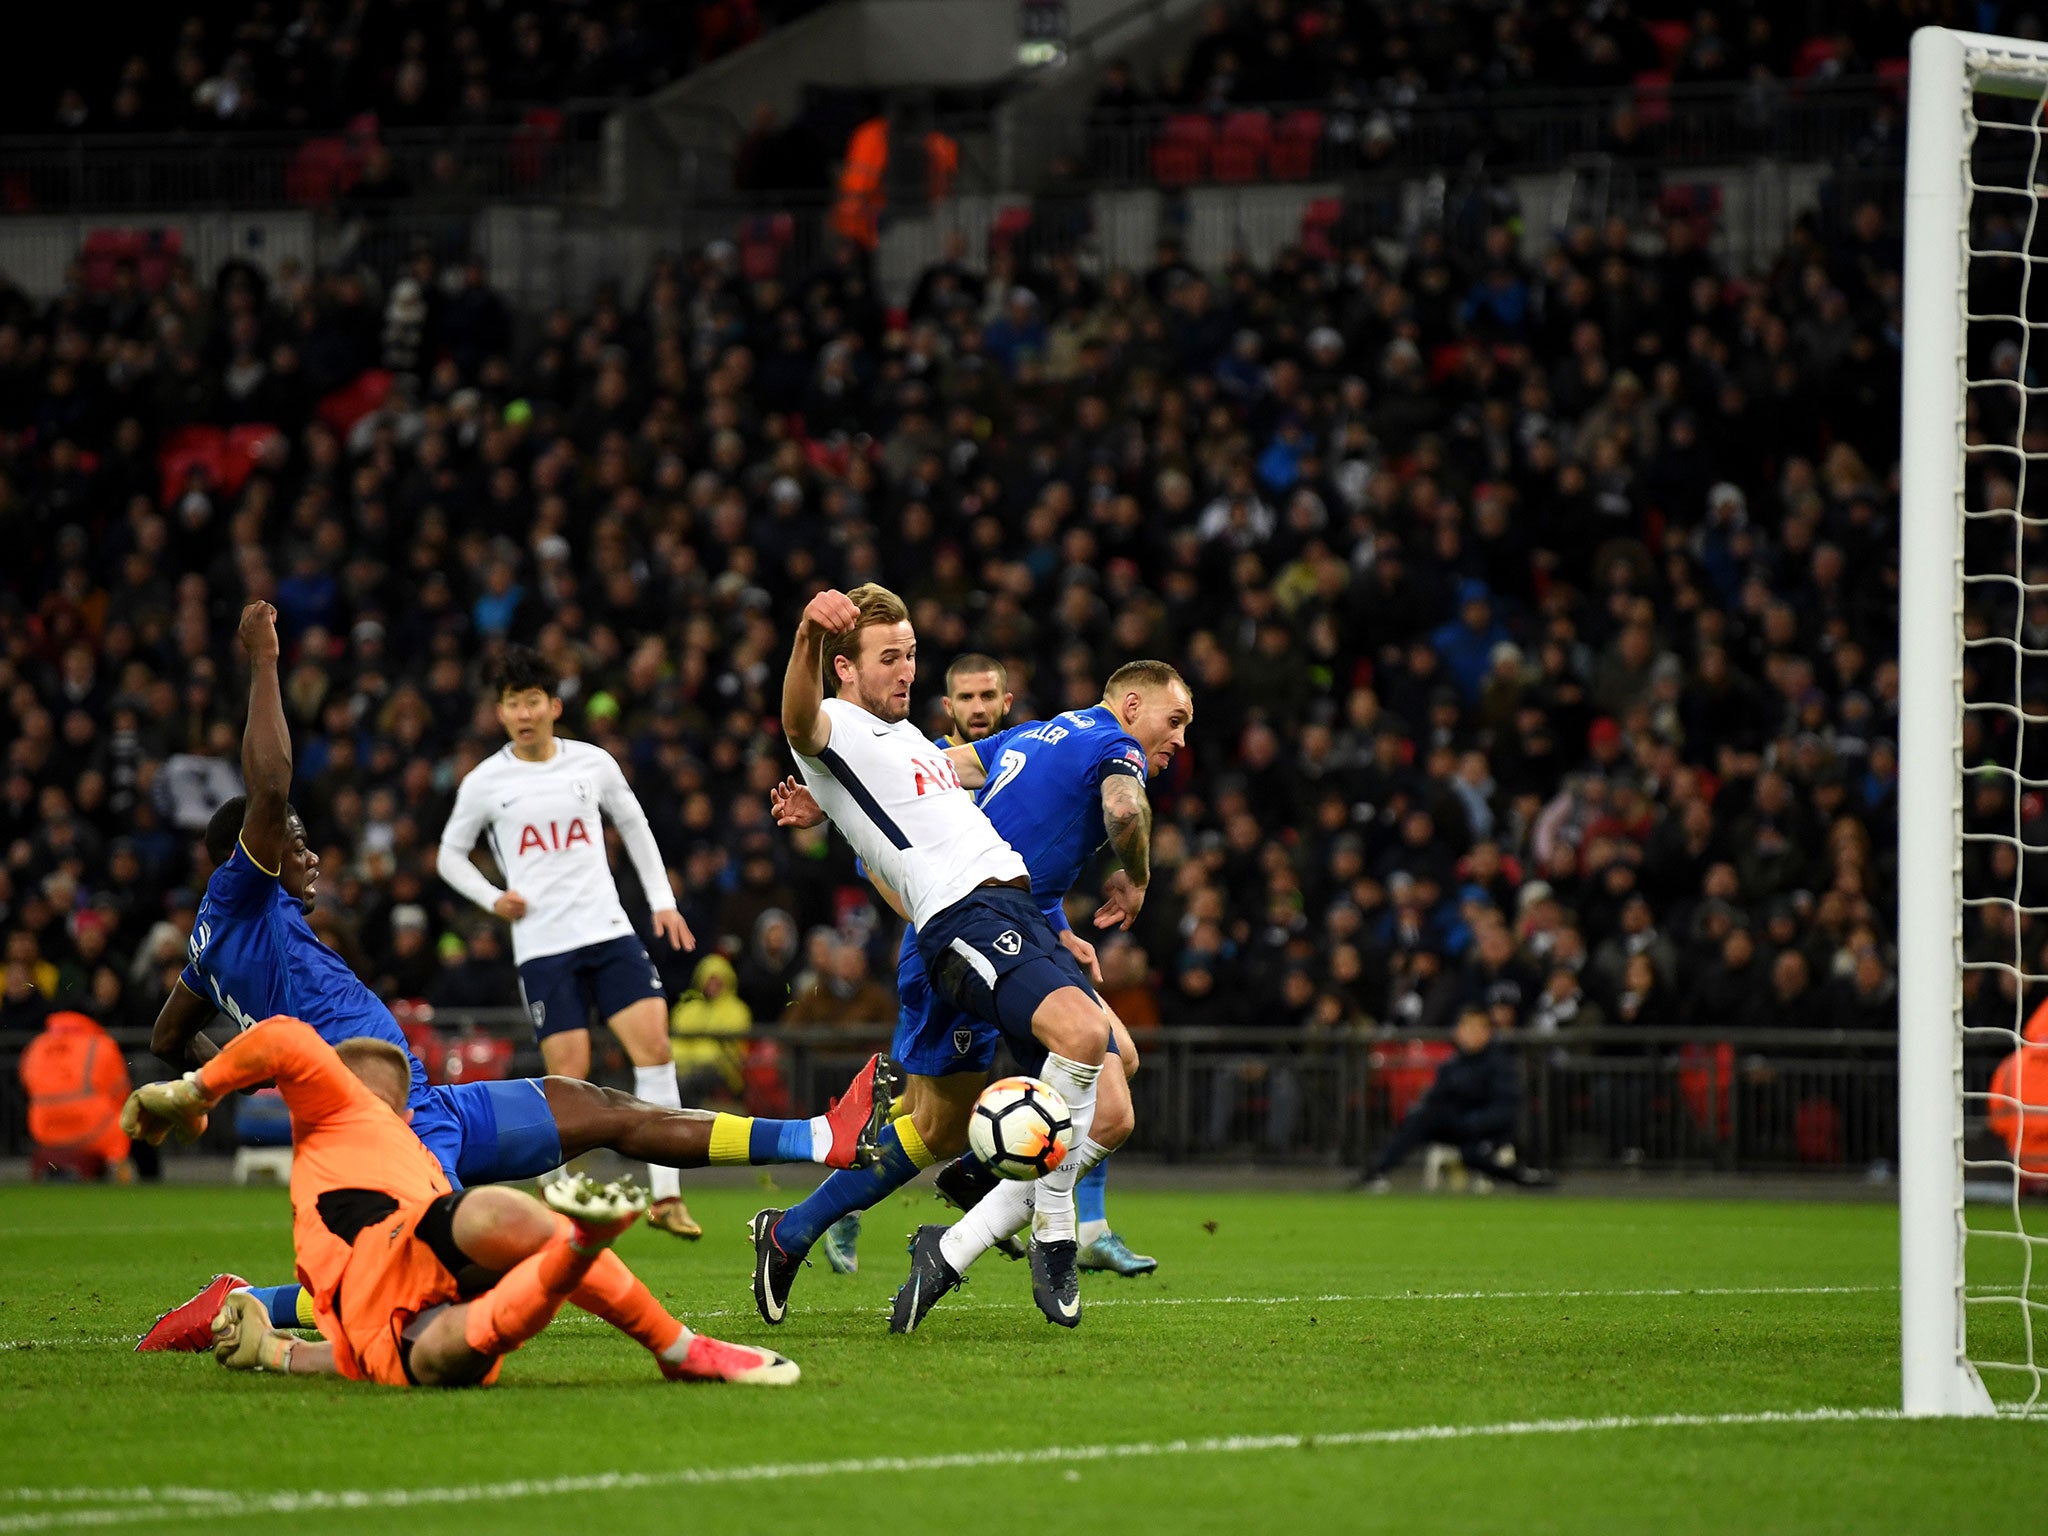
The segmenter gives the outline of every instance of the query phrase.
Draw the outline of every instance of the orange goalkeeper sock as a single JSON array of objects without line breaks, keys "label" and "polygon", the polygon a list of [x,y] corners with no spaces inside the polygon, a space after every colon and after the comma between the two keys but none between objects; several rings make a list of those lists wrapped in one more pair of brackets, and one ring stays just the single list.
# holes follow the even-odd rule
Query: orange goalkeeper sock
[{"label": "orange goalkeeper sock", "polygon": [[497,1284],[469,1304],[465,1322],[465,1341],[478,1353],[495,1356],[510,1352],[542,1331],[571,1297],[603,1250],[588,1254],[576,1252],[568,1235],[558,1233],[545,1246],[507,1272]]},{"label": "orange goalkeeper sock", "polygon": [[600,1253],[569,1299],[577,1306],[607,1322],[658,1355],[673,1347],[687,1332],[682,1323],[666,1312],[642,1281],[610,1250]]}]

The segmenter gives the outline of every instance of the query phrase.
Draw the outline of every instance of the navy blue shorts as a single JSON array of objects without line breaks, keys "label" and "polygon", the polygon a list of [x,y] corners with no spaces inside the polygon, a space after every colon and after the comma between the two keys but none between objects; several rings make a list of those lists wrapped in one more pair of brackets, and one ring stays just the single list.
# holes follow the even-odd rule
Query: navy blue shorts
[{"label": "navy blue shorts", "polygon": [[560,1166],[563,1161],[558,1132],[540,1079],[514,1079],[439,1085],[428,1089],[423,1101],[413,1106],[412,1126],[457,1189],[472,1184],[527,1180]]},{"label": "navy blue shorts", "polygon": [[602,943],[526,961],[518,967],[522,994],[538,1040],[563,1031],[587,1029],[593,1006],[601,1022],[644,998],[666,999],[665,989],[650,957],[637,937],[628,935]]},{"label": "navy blue shorts", "polygon": [[1078,961],[1061,943],[1030,894],[1010,887],[983,887],[941,912],[919,930],[918,945],[932,984],[934,999],[995,1026],[1011,1041],[1032,1040],[1031,1019],[1046,997],[1065,987],[1077,987],[1092,999],[1100,1000]]}]

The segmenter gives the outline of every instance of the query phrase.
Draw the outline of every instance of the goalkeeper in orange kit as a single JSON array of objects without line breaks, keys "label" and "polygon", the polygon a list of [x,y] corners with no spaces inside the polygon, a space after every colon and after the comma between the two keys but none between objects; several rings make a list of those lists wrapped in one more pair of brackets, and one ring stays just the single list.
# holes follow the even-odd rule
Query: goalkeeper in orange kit
[{"label": "goalkeeper in orange kit", "polygon": [[333,1047],[296,1019],[277,1017],[246,1030],[196,1072],[133,1092],[123,1109],[123,1128],[156,1144],[170,1131],[195,1137],[212,1106],[230,1092],[274,1078],[291,1113],[294,1148],[291,1194],[297,1268],[324,1338],[310,1342],[273,1330],[264,1306],[243,1291],[228,1295],[213,1323],[216,1358],[231,1368],[336,1375],[394,1385],[465,1385],[495,1381],[503,1356],[543,1330],[567,1301],[603,1318],[650,1350],[668,1378],[778,1385],[796,1381],[799,1369],[777,1353],[698,1336],[666,1312],[609,1247],[645,1209],[646,1194],[634,1187],[566,1177],[547,1188],[545,1204],[516,1189],[488,1186],[453,1192],[439,1163],[406,1127],[410,1066],[403,1052],[380,1039],[348,1039]]}]

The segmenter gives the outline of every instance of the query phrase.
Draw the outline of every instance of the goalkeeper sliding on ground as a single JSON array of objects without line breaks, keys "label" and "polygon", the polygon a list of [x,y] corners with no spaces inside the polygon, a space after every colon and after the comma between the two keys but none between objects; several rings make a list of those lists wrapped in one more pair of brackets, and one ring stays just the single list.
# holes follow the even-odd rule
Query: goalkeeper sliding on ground
[{"label": "goalkeeper sliding on ground", "polygon": [[263,1304],[242,1291],[225,1297],[213,1321],[214,1353],[229,1368],[340,1376],[390,1385],[468,1385],[495,1381],[504,1356],[543,1330],[568,1301],[603,1318],[647,1348],[667,1378],[781,1386],[798,1380],[798,1367],[772,1351],[728,1344],[694,1333],[666,1312],[609,1247],[646,1208],[644,1191],[575,1177],[548,1187],[546,1205],[515,1189],[491,1186],[453,1192],[440,1164],[406,1125],[410,1064],[405,1053],[381,1039],[349,1039],[333,1047],[298,1020],[278,1017],[246,1030],[196,1072],[133,1092],[122,1111],[123,1129],[156,1144],[173,1130],[189,1139],[203,1130],[209,1110],[228,1093],[274,1078],[291,1112],[294,1148],[291,1194],[297,1270],[324,1339],[308,1341],[275,1331]]}]

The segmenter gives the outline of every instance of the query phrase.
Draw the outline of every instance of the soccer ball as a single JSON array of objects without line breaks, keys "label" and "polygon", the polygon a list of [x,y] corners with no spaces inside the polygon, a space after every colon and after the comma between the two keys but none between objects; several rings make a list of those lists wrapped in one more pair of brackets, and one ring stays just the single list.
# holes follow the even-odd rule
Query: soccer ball
[{"label": "soccer ball", "polygon": [[1020,1074],[991,1083],[977,1099],[969,1125],[969,1145],[975,1157],[1000,1178],[1032,1181],[1057,1168],[1069,1152],[1073,1134],[1069,1109],[1063,1097],[1045,1081]]}]

